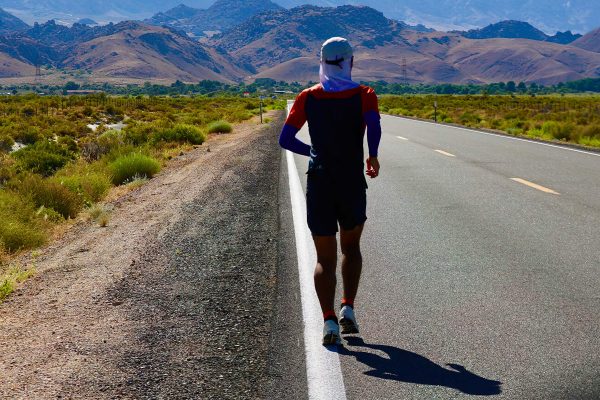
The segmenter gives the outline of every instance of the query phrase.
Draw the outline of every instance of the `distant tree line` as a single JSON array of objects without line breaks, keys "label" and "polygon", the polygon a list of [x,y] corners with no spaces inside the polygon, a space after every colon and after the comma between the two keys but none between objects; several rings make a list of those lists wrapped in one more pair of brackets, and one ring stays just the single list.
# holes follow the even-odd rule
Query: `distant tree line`
[{"label": "distant tree line", "polygon": [[[145,95],[152,96],[203,95],[211,97],[222,95],[250,95],[254,97],[260,95],[287,94],[296,93],[317,83],[301,84],[297,82],[290,83],[267,78],[256,79],[252,84],[229,84],[216,81],[204,80],[197,83],[186,83],[177,81],[170,85],[160,85],[147,82],[142,85],[115,85],[107,83],[93,83],[79,84],[75,82],[68,82],[64,85],[10,85],[0,86],[0,94],[35,93],[51,95],[67,94],[71,91],[100,91],[112,95],[127,95],[132,96]],[[454,94],[461,95],[478,94],[501,95],[511,94],[532,95],[579,93],[591,92],[600,93],[600,77],[586,79],[546,86],[541,84],[509,81],[487,84],[413,84],[391,83],[384,81],[377,81],[361,82],[371,86],[380,94]]]},{"label": "distant tree line", "polygon": [[589,78],[586,79],[553,85],[546,86],[538,84],[534,82],[529,84],[522,82],[517,83],[513,81],[479,85],[471,84],[466,85],[452,84],[417,84],[413,85],[394,83],[388,83],[383,81],[369,82],[364,82],[375,89],[377,93],[384,94],[457,94],[461,95],[478,94],[500,95],[521,94],[537,95],[563,93],[582,93],[589,92],[600,93],[600,78]]}]

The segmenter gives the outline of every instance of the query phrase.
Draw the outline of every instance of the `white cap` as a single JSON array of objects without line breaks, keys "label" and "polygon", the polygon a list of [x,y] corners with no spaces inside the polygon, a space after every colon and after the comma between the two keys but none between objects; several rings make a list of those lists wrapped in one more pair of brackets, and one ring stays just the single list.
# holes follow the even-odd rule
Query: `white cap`
[{"label": "white cap", "polygon": [[342,59],[347,60],[353,57],[353,50],[350,44],[347,39],[340,37],[332,37],[325,42],[322,46],[321,51],[321,61],[334,61]]}]

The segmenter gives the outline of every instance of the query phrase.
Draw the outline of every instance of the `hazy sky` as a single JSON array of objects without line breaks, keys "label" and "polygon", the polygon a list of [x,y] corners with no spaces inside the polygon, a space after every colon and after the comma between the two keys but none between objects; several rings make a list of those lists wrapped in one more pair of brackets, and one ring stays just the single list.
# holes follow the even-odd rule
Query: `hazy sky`
[{"label": "hazy sky", "polygon": [[[439,29],[463,29],[483,26],[506,19],[517,19],[532,23],[537,27],[551,34],[558,30],[564,31],[569,29],[582,34],[600,26],[600,0],[444,0],[275,0],[275,2],[286,7],[291,7],[307,3],[323,6],[333,6],[345,4],[364,4],[380,10],[387,16],[413,24],[420,23]],[[31,24],[34,20],[43,21],[53,18],[66,23],[71,23],[83,17],[88,17],[102,22],[146,18],[159,11],[164,11],[181,3],[194,7],[205,8],[212,4],[215,0],[0,0],[0,7],[4,8]]]}]

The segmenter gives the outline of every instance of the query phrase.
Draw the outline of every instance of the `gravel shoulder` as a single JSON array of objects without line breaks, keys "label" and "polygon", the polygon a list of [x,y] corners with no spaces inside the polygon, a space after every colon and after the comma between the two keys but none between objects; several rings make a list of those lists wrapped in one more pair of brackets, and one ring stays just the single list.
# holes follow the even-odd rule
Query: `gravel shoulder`
[{"label": "gravel shoulder", "polygon": [[44,250],[35,264],[39,273],[0,306],[0,369],[2,373],[1,398],[20,399],[64,398],[77,399],[213,399],[261,398],[274,391],[268,350],[275,345],[272,327],[279,320],[274,317],[276,298],[282,294],[278,286],[278,247],[280,168],[281,152],[277,144],[277,136],[284,114],[278,112],[270,125],[261,127],[254,122],[239,125],[233,134],[214,137],[204,145],[172,162],[164,171],[146,185],[114,202],[114,208],[108,228],[87,224],[77,225],[59,241]]}]

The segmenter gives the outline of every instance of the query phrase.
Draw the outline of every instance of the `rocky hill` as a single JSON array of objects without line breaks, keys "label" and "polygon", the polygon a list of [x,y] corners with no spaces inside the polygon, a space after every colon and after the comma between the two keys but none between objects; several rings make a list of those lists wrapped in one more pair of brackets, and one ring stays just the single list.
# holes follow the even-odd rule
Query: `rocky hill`
[{"label": "rocky hill", "polygon": [[[70,28],[62,26],[51,21],[45,24],[37,24],[28,31],[4,37],[0,36],[0,53],[18,62],[31,65],[40,64],[49,64],[59,68],[89,70],[102,76],[127,78],[195,81],[206,79],[226,81],[230,82],[244,75],[244,71],[236,67],[228,55],[207,47],[170,28],[151,26],[131,21],[99,27],[93,27],[77,24]],[[14,76],[14,69],[5,68],[2,77]]]},{"label": "rocky hill", "polygon": [[567,44],[576,40],[582,36],[569,31],[563,32],[557,32],[555,36],[550,36],[526,22],[512,20],[508,20],[492,24],[480,29],[475,29],[462,33],[463,36],[472,39],[514,38],[515,39],[527,39],[541,41],[547,41],[556,43]]},{"label": "rocky hill", "polygon": [[185,5],[181,5],[163,13],[159,13],[144,22],[156,25],[166,25],[192,34],[196,36],[202,36],[211,31],[224,31],[247,20],[255,15],[266,11],[283,10],[282,7],[268,0],[217,0],[212,6],[205,10],[192,8]]},{"label": "rocky hill", "polygon": [[[225,49],[247,70],[254,72],[256,76],[292,81],[316,81],[318,76],[318,55],[321,43],[331,36],[345,36],[354,44],[356,54],[355,77],[362,80],[374,80],[422,82],[481,83],[508,80],[547,83],[555,83],[566,80],[600,76],[600,59],[597,54],[574,47],[545,41],[549,38],[539,30],[528,29],[527,38],[507,39],[492,38],[474,39],[465,38],[462,33],[420,32],[396,21],[388,19],[381,13],[369,7],[343,6],[335,8],[324,8],[313,6],[302,6],[293,9],[261,14],[209,41],[210,45]],[[536,32],[540,33],[535,41],[530,39]]]},{"label": "rocky hill", "polygon": [[343,6],[335,8],[324,8],[313,6],[302,6],[293,9],[260,14],[209,41],[211,45],[224,49],[240,60],[240,64],[250,70],[258,70],[275,66],[300,57],[313,57],[316,61],[321,44],[327,39],[333,36],[343,36],[351,40],[355,46],[371,49],[388,44],[400,48],[406,48],[405,41],[400,34],[405,27],[399,22],[387,19],[382,13],[369,7],[355,6]]},{"label": "rocky hill", "polygon": [[574,46],[590,51],[596,52],[600,53],[600,28],[599,28],[585,35],[573,43]]},{"label": "rocky hill", "polygon": [[0,8],[0,33],[4,33],[9,32],[24,30],[28,29],[29,27],[26,23],[21,20],[13,15]]},{"label": "rocky hill", "polygon": [[[278,7],[270,11],[257,12],[257,3],[234,0],[219,0],[212,12],[224,12],[222,21],[252,16],[222,33],[198,41],[183,32],[182,26],[152,26],[145,23],[128,21],[100,26],[78,24],[68,27],[52,22],[37,24],[28,30],[0,35],[1,77],[15,76],[31,69],[33,65],[50,65],[62,68],[81,69],[106,77],[169,81],[179,80],[193,82],[203,79],[230,81],[249,81],[261,77],[300,82],[316,81],[318,77],[318,56],[322,42],[333,36],[345,36],[353,43],[356,55],[354,76],[357,80],[419,83],[485,83],[511,80],[547,84],[600,76],[599,31],[595,31],[568,45],[553,42],[549,36],[529,24],[513,21],[496,24],[482,30],[466,32],[431,31],[386,18],[383,13],[365,6],[349,6],[331,7],[301,6],[289,10]],[[180,6],[163,15],[164,20],[181,21],[183,16],[194,15],[189,21],[206,11]],[[240,7],[240,3],[246,4],[249,8]]]}]

